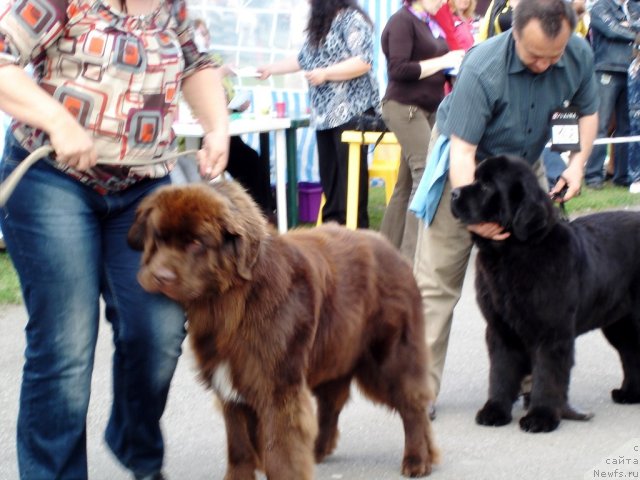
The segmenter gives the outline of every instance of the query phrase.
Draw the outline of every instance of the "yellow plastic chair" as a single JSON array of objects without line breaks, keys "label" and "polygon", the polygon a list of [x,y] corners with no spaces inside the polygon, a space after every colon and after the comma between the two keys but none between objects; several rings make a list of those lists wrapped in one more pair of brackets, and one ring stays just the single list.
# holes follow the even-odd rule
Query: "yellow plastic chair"
[{"label": "yellow plastic chair", "polygon": [[317,217],[316,226],[320,226],[323,222],[322,217],[322,209],[326,202],[326,198],[324,194],[324,192],[321,197],[321,200],[319,209]]},{"label": "yellow plastic chair", "polygon": [[401,155],[401,148],[399,144],[380,144],[375,148],[371,165],[369,165],[369,178],[379,178],[384,181],[385,189],[385,205],[388,205],[396,183],[397,181]]},{"label": "yellow plastic chair", "polygon": [[[380,132],[368,132],[346,131],[342,133],[341,140],[349,145],[347,192],[346,221],[347,228],[353,229],[357,229],[359,171],[360,161],[360,147],[364,144],[378,144],[376,149],[389,145],[399,146],[396,136],[391,132],[387,132],[380,138]],[[388,191],[392,192],[395,185],[395,179],[392,183],[390,176]],[[395,177],[397,181],[397,166],[396,168]],[[384,158],[380,153],[380,159]],[[395,165],[399,166],[399,162]],[[372,176],[370,169],[370,176]]]},{"label": "yellow plastic chair", "polygon": [[[401,153],[401,149],[394,134],[390,132],[385,133],[381,140],[379,132],[367,132],[347,131],[342,133],[342,141],[349,144],[347,199],[347,212],[346,227],[356,229],[358,195],[360,148],[362,144],[378,144],[374,151],[374,156],[369,169],[369,178],[382,178],[385,183],[385,199],[387,206],[397,181]],[[322,208],[326,200],[323,194],[317,220],[316,225],[322,225]]]}]

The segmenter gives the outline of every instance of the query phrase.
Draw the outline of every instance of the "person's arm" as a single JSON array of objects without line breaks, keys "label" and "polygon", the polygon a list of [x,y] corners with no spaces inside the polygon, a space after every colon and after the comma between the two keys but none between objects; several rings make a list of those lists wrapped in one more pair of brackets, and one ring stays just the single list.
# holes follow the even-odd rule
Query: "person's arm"
[{"label": "person's arm", "polygon": [[455,135],[450,136],[450,158],[449,177],[452,188],[456,188],[473,183],[476,164],[475,154],[476,156],[477,146],[470,143]]},{"label": "person's arm", "polygon": [[567,186],[567,190],[563,197],[558,201],[566,201],[577,195],[580,190],[584,174],[584,169],[587,161],[591,153],[594,141],[597,135],[598,123],[598,113],[584,116],[579,119],[580,145],[580,151],[570,153],[568,168],[563,171],[561,177],[553,188],[549,194],[553,196]]},{"label": "person's arm", "polygon": [[310,84],[316,86],[329,81],[344,81],[359,77],[371,70],[371,65],[362,60],[360,57],[352,57],[327,67],[322,68],[318,68],[305,72],[305,77]]},{"label": "person's arm", "polygon": [[218,176],[225,170],[228,159],[229,144],[227,103],[222,83],[222,76],[219,68],[205,68],[196,71],[184,79],[182,86],[182,92],[185,99],[203,129],[204,133],[202,149],[197,154],[201,176],[211,179]]},{"label": "person's arm", "polygon": [[465,50],[453,50],[442,56],[420,61],[419,63],[421,68],[420,79],[430,76],[439,71],[451,68],[459,68],[465,54]]},{"label": "person's arm", "polygon": [[[452,135],[450,138],[450,156],[449,177],[452,188],[461,187],[472,183],[475,175],[476,161],[475,157],[478,145],[474,145],[465,141],[459,137]],[[510,232],[504,232],[504,228],[500,224],[487,222],[478,224],[468,225],[466,229],[480,236],[494,240],[504,240],[510,236]]]},{"label": "person's arm", "polygon": [[455,50],[438,57],[418,61],[411,58],[415,37],[411,23],[407,23],[403,18],[395,18],[387,27],[382,39],[387,60],[388,75],[391,80],[398,81],[413,81],[425,78],[441,70],[459,67],[465,51]]},{"label": "person's arm", "polygon": [[48,134],[52,146],[56,154],[56,160],[79,170],[85,170],[95,165],[97,161],[97,156],[92,138],[64,106],[45,91],[18,65],[2,65],[0,69],[0,108],[12,117],[33,127],[42,130]]},{"label": "person's arm", "polygon": [[478,41],[483,41],[489,38],[489,24],[495,20],[493,13],[495,0],[492,0],[489,5],[481,22],[480,27],[478,33]]},{"label": "person's arm", "polygon": [[628,21],[620,22],[614,12],[603,2],[598,2],[593,7],[590,16],[590,27],[609,39],[620,41],[633,41],[635,38],[635,33]]},{"label": "person's arm", "polygon": [[274,75],[293,73],[300,71],[301,69],[297,56],[293,56],[271,64],[260,66],[256,69],[260,75],[260,80],[265,80]]}]

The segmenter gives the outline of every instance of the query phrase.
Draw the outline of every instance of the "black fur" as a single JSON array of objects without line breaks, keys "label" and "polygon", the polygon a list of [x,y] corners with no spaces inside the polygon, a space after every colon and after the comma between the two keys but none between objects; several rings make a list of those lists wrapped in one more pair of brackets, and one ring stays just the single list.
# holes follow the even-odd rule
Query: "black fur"
[{"label": "black fur", "polygon": [[574,337],[600,327],[608,341],[619,351],[624,377],[621,387],[612,391],[612,399],[618,403],[640,403],[640,213],[619,211],[587,215],[570,222],[562,220],[528,164],[514,157],[501,156],[487,159],[477,166],[474,183],[452,191],[452,211],[464,224],[497,221],[512,234],[505,241],[493,241],[473,235],[478,248],[476,282],[477,301],[487,322],[486,338],[490,360],[490,379],[489,398],[476,417],[477,424],[502,426],[510,422],[512,405],[518,396],[521,380],[531,372],[533,381],[528,413],[520,420],[521,429],[532,432],[551,431],[558,427],[563,411],[568,410],[568,389],[574,358]]}]

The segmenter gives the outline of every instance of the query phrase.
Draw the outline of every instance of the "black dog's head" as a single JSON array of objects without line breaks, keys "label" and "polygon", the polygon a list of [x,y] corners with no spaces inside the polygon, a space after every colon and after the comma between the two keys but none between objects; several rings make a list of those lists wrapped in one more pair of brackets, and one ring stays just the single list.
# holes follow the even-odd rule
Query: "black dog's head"
[{"label": "black dog's head", "polygon": [[546,192],[540,187],[535,174],[528,163],[519,158],[511,156],[495,156],[482,161],[476,168],[474,183],[452,190],[451,207],[453,215],[467,225],[488,222],[494,222],[499,224],[512,234],[516,239],[523,242],[544,236],[556,221],[556,213]]}]

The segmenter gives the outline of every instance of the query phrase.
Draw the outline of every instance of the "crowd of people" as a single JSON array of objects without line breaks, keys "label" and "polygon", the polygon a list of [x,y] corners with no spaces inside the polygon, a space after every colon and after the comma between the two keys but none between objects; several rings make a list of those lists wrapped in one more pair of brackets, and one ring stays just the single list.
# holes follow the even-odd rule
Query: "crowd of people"
[{"label": "crowd of people", "polygon": [[[240,138],[229,140],[225,68],[202,47],[203,24],[190,21],[185,0],[40,0],[10,3],[0,16],[0,108],[14,119],[6,134],[0,179],[6,178],[26,156],[42,145],[51,144],[56,152],[29,170],[1,212],[0,225],[20,280],[29,317],[17,436],[18,458],[21,478],[87,478],[86,420],[101,298],[114,333],[113,406],[105,437],[116,458],[138,478],[161,479],[164,452],[160,421],[185,333],[185,317],[179,306],[164,296],[145,293],[135,279],[141,255],[127,247],[126,235],[140,201],[169,180],[175,164],[161,159],[172,147],[171,125],[177,109],[177,86],[205,131],[196,179],[212,179],[227,170],[248,188],[267,216],[272,209],[267,165]],[[402,153],[397,183],[380,229],[413,265],[422,296],[432,357],[429,380],[437,397],[440,387],[453,311],[459,298],[471,248],[471,233],[499,241],[509,237],[503,225],[491,223],[463,227],[449,212],[450,189],[472,182],[476,162],[493,155],[509,153],[527,159],[551,194],[566,190],[564,201],[578,194],[582,185],[599,189],[605,178],[606,147],[591,148],[596,136],[640,134],[640,3],[628,0],[596,0],[590,4],[588,40],[573,33],[584,34],[586,2],[577,0],[495,0],[476,5],[476,0],[405,0],[386,25],[380,39],[374,38],[372,21],[356,0],[311,0],[305,41],[297,56],[257,68],[261,78],[303,71],[309,86],[311,121],[317,140],[320,181],[326,198],[322,219],[345,224],[348,147],[340,139],[360,115],[381,115],[398,139]],[[579,143],[566,159],[554,158],[559,174],[545,178],[545,146],[550,138],[550,114],[568,106],[578,113]],[[635,145],[618,145],[608,154],[615,167],[612,181],[640,194],[640,153]],[[448,161],[448,174],[434,204],[426,206],[417,194],[428,162]],[[367,146],[361,152],[358,228],[369,227]],[[375,42],[380,42],[387,64],[388,84],[382,97],[373,70]],[[27,2],[34,13],[46,7],[48,22],[24,21],[23,4]],[[32,76],[23,73],[29,63],[35,69]]]}]

